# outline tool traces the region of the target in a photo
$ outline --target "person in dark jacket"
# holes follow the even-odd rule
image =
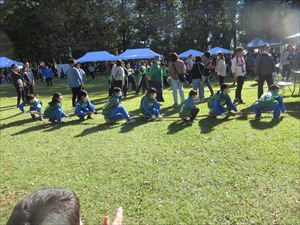
[[[269,45],[267,44],[265,44],[262,49],[262,52],[257,56],[255,69],[256,77],[257,81],[258,79],[258,98],[259,100],[263,93],[263,87],[266,80],[268,87],[270,87],[274,82],[273,76],[273,72],[275,72],[275,63],[273,58],[271,54],[268,53],[269,49]]]
[[[24,83],[23,78],[20,73],[20,69],[19,68],[16,64],[12,64],[12,67],[11,80],[16,90],[17,94],[17,107],[18,109],[20,105],[20,101],[22,97],[22,101],[26,101],[25,100]]]
[[[199,88],[199,100],[202,101],[203,101],[204,97],[204,86],[203,82],[204,76],[204,66],[202,63],[202,58],[199,56],[198,55],[195,59],[195,63],[192,68],[191,73],[190,71],[193,86],[193,90],[197,91]]]
[[[24,62],[24,68],[22,72],[22,74],[24,81],[26,85],[24,89],[26,97],[27,96],[30,94],[33,94],[33,86],[35,85],[35,81],[33,73],[31,69],[30,68],[29,62]]]

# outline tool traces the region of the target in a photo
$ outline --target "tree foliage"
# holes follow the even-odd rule
[[[180,52],[191,48],[205,50],[210,46],[217,46],[229,48],[238,43],[247,41],[257,36],[265,38],[278,40],[290,33],[293,28],[282,29],[299,19],[299,9],[296,1],[272,0],[156,0],[149,1],[141,0],[28,0],[1,0],[0,5],[0,17],[1,31],[7,35],[14,46],[16,57],[21,59],[28,58],[32,60],[61,60],[72,55],[77,57],[88,51],[95,50],[107,50],[117,55],[128,48],[149,47],[158,52],[165,54],[175,50]]]

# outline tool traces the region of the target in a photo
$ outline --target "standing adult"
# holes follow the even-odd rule
[[[134,71],[131,67],[131,66],[130,62],[127,62],[126,67],[128,74],[128,87],[129,89],[129,84],[131,84],[132,91],[136,92],[136,84],[134,75]]]
[[[204,97],[204,86],[203,82],[204,74],[204,66],[202,63],[202,58],[199,56],[197,56],[195,60],[195,63],[192,68],[191,75],[193,87],[193,90],[197,91],[198,89],[199,91],[199,101],[203,101]]]
[[[210,60],[211,54],[209,52],[205,52],[202,59],[202,63],[204,64],[204,71],[205,83],[207,86],[210,92],[211,96],[215,94],[214,93],[211,83],[210,84],[211,64],[212,63],[211,58]]]
[[[42,71],[43,78],[44,76],[46,80],[47,87],[50,86],[52,86],[53,72],[51,68],[47,65],[46,66]]]
[[[290,75],[291,71],[291,65],[293,52],[293,48],[292,45],[289,44],[287,47],[287,48],[282,54],[280,58],[280,62],[282,66],[282,75],[283,79],[289,80]]]
[[[265,44],[262,48],[262,49],[261,53],[257,56],[255,69],[256,77],[257,81],[258,79],[258,98],[259,100],[263,93],[263,87],[266,80],[268,87],[270,87],[274,82],[273,75],[272,75],[275,70],[275,63],[273,58],[271,54],[268,53],[269,49],[269,45],[267,44]]]
[[[242,99],[242,90],[244,83],[246,75],[246,65],[245,60],[243,56],[243,50],[245,50],[241,47],[237,47],[235,50],[235,56],[232,60],[231,70],[232,70],[234,81],[238,82],[237,83],[237,86],[235,94],[235,98],[234,103],[244,104],[242,103],[244,103]]]
[[[81,77],[81,79],[83,82],[86,78],[86,73],[81,67],[80,63],[78,63],[77,62],[76,67],[78,70]]]
[[[95,74],[94,76],[95,70],[95,68],[93,64],[91,63],[88,68],[89,73],[92,77],[92,81],[96,80],[95,79]]]
[[[123,68],[122,66],[122,62],[121,60],[117,60],[116,63],[116,67],[115,65],[112,69],[111,76],[112,74],[112,89],[116,87],[119,87],[122,91],[123,87],[123,82],[125,77],[125,73]]]
[[[20,101],[22,97],[22,101],[25,101],[24,84],[22,75],[20,74],[20,70],[18,66],[16,64],[12,64],[12,67],[11,80],[16,90],[17,94],[17,109],[20,105]]]
[[[224,54],[221,52],[219,52],[217,56],[216,66],[215,71],[217,73],[219,81],[220,87],[225,81],[224,82],[226,75],[227,71],[227,67],[226,66]]]
[[[125,67],[125,63],[123,60],[122,65],[122,67],[124,71],[123,87],[123,95],[125,99],[127,97],[128,87],[128,71],[126,65]]]
[[[150,68],[149,75],[149,85],[150,89],[152,87],[156,89],[157,91],[157,96],[156,98],[158,102],[164,102],[163,93],[163,74],[162,70],[160,66],[161,62],[159,56],[156,56],[153,63]]]
[[[191,83],[192,81],[191,75],[191,71],[192,69],[194,64],[194,60],[193,55],[189,55],[188,60],[187,58],[186,63],[187,77],[188,75],[187,80]]]
[[[138,79],[137,86],[138,86],[137,89],[136,93],[139,94],[140,89],[142,89],[143,94],[148,88],[148,82],[147,78],[148,78],[147,74],[147,69],[145,61],[141,61],[141,63],[139,69]]]
[[[174,106],[177,106],[178,104],[178,92],[179,92],[181,103],[186,99],[184,99],[184,95],[183,84],[184,80],[183,78],[186,73],[186,68],[185,64],[181,59],[180,61],[179,56],[175,53],[171,53],[170,57],[170,61],[168,64],[168,68],[170,73],[171,79],[171,83],[173,91],[173,94]]]
[[[76,67],[76,63],[75,59],[70,59],[69,62],[70,67],[67,71],[67,80],[68,84],[72,91],[72,106],[75,107],[76,101],[80,99],[80,95],[83,85],[83,81],[81,77],[80,73]]]
[[[26,84],[24,88],[25,94],[25,96],[28,96],[29,94],[33,94],[33,86],[35,85],[35,81],[33,73],[31,69],[30,68],[29,62],[24,62],[24,68],[22,72],[23,79],[25,83]]]

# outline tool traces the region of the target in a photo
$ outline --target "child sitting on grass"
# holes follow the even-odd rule
[[[230,89],[229,85],[225,84],[221,84],[221,89],[208,100],[208,107],[210,111],[209,113],[209,117],[215,117],[218,115],[224,115],[227,111],[229,112],[232,110],[236,112],[238,112],[238,111],[235,105],[233,104],[231,99],[229,95],[230,91]],[[227,107],[227,109],[223,106],[226,105]]]
[[[195,101],[197,97],[197,91],[193,90],[192,89],[189,93],[189,97],[182,102],[180,107],[179,114],[180,118],[182,119],[184,123],[189,123],[189,124],[193,123],[194,120],[199,112],[199,108],[195,105]]]
[[[84,90],[83,89],[80,93],[80,98],[77,102],[75,106],[75,113],[82,121],[86,118],[84,117],[87,116],[87,119],[92,119],[91,115],[96,112],[93,104],[91,104],[90,100],[89,102],[88,93]]]
[[[54,94],[52,98],[52,101],[48,103],[48,105],[44,112],[44,118],[48,118],[50,122],[57,122],[58,124],[62,124],[62,123],[61,119],[64,117],[68,117],[68,115],[62,111],[62,97],[61,93],[58,92]]]
[[[23,113],[27,112],[30,113],[33,120],[36,118],[35,113],[38,112],[39,116],[39,120],[43,120],[42,111],[42,103],[35,95],[31,94],[30,93],[27,97],[27,101],[22,103],[19,107],[20,109]],[[26,106],[30,106],[29,111],[25,111],[24,108]]]
[[[106,122],[109,123],[117,121],[115,120],[126,119],[127,121],[127,123],[135,122],[135,120],[131,118],[126,110],[123,106],[120,106],[121,99],[122,93],[121,88],[117,87],[116,86],[113,90],[113,94],[112,96],[106,104],[104,105],[102,113],[104,116]]]
[[[160,114],[160,105],[156,99],[157,91],[155,88],[150,88],[147,93],[141,100],[140,108],[141,112],[146,118],[150,118],[153,120],[158,119],[162,119],[162,117]]]
[[[273,119],[279,119],[282,111],[283,113],[286,111],[285,106],[283,102],[283,96],[278,93],[278,92],[280,88],[278,85],[274,84],[270,86],[269,91],[263,94],[259,100],[257,100],[254,104],[254,109],[255,115],[256,113],[255,119],[260,120],[261,118],[261,112],[273,111]]]

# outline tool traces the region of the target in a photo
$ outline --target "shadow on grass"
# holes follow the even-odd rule
[[[182,120],[178,120],[173,122],[168,126],[168,130],[167,134],[170,135],[174,134],[180,131],[184,130],[184,129],[192,126],[192,124],[184,124]]]
[[[30,118],[27,119],[15,121],[7,124],[2,125],[0,128],[0,130],[3,130],[11,127],[20,126],[24,125],[28,123],[32,123],[34,121]]]
[[[300,102],[287,102],[289,103],[285,103],[286,108],[287,112],[287,114],[297,119],[300,119]]]
[[[165,116],[163,117],[168,117],[177,113],[178,113],[179,108],[178,107],[170,106],[169,107],[163,108],[160,110],[161,115]]]
[[[3,111],[12,110],[10,109],[16,108],[16,105],[8,105],[10,106],[6,106],[0,107],[0,112]]]
[[[270,129],[278,125],[283,119],[283,117],[279,118],[281,119],[274,120],[268,121],[270,122],[264,121],[250,120],[251,127],[255,129],[262,130]]]
[[[145,124],[149,122],[152,122],[150,121],[149,121],[145,118],[142,116],[134,119],[136,119],[137,120],[133,123],[124,123],[121,128],[120,133],[127,133],[134,130],[137,127]],[[154,120],[153,122],[155,122]]]
[[[240,119],[238,118],[229,118],[232,116],[226,116],[223,118],[211,118],[207,117],[199,121],[199,126],[201,130],[201,133],[205,133],[204,134],[212,132],[215,128],[217,126],[225,122],[227,122],[236,119]]]
[[[61,124],[54,123],[48,122],[40,122],[42,123],[35,126],[32,126],[25,129],[16,133],[12,134],[12,136],[15,136],[24,134],[37,131],[50,132],[52,132],[56,130],[61,129],[61,128],[70,126],[74,125],[78,125],[82,122],[78,120],[69,120],[71,121],[64,122]],[[30,121],[32,122],[31,118]],[[87,125],[89,124],[84,124]]]
[[[5,118],[1,118],[0,121],[6,120],[12,118],[13,118],[22,114],[24,113],[20,112],[16,114]]]
[[[112,129],[122,126],[118,123],[114,123],[110,124],[109,123],[105,123],[103,124],[102,124],[95,126],[92,127],[84,130],[83,132],[79,134],[74,136],[76,138],[82,137],[98,132],[103,131],[108,129]]]

